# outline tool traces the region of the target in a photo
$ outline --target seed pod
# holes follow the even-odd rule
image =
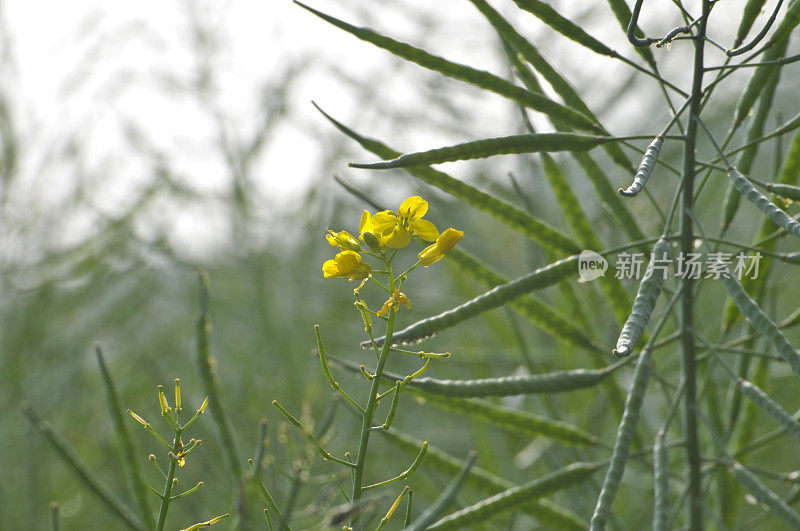
[[[466,380],[442,380],[430,378],[422,378],[414,380],[410,385],[431,393],[448,396],[469,397],[510,396],[543,393],[551,393],[566,392],[591,387],[598,384],[610,374],[612,368],[601,370],[591,370],[581,369],[569,371],[561,371],[545,374]]]
[[[778,353],[788,364],[796,374],[800,376],[800,356],[775,323],[770,320],[757,304],[745,291],[737,279],[732,276],[728,270],[726,275],[722,275],[720,278],[726,291],[741,312],[754,328],[764,335],[776,349]]]
[[[624,415],[619,425],[610,464],[609,464],[591,522],[591,531],[604,529],[610,509],[615,497],[624,472],[625,465],[628,459],[631,441],[638,420],[652,368],[652,363],[650,351],[646,350],[640,355],[633,377],[633,383],[626,402]]]
[[[438,332],[484,312],[501,306],[531,291],[544,288],[552,285],[577,272],[577,256],[570,256],[529,273],[510,282],[496,287],[454,308],[434,316],[421,320],[394,334],[392,338],[392,344],[406,344],[420,341],[433,335]],[[374,340],[377,345],[381,346],[385,340],[385,335]],[[362,342],[362,348],[371,348],[371,342]]]
[[[443,172],[429,167],[413,166],[405,169],[408,173],[425,182],[488,214],[546,248],[554,252],[574,254],[580,252],[580,247],[566,235],[551,225],[536,218],[506,202],[496,198]],[[317,107],[324,116],[338,129],[369,151],[384,159],[391,159],[401,156],[399,152],[374,139],[364,137],[333,118]]]
[[[643,189],[653,170],[665,137],[658,136],[650,143],[645,152],[644,156],[632,183],[626,190],[619,188],[619,194],[629,197],[633,197],[639,194]]]
[[[770,192],[776,195],[795,201],[800,201],[800,187],[792,185],[779,184],[775,183],[768,183],[765,188]]]
[[[408,61],[451,78],[471,84],[500,95],[521,105],[543,113],[556,120],[560,120],[579,130],[599,132],[597,124],[581,113],[569,107],[560,104],[542,95],[531,92],[491,73],[447,60],[418,48],[380,34],[368,28],[357,27],[316,10],[299,2],[294,2],[324,20],[362,40],[370,43]]]
[[[774,492],[768,488],[751,472],[746,468],[737,462],[733,462],[731,466],[733,475],[744,487],[748,489],[753,496],[768,507],[777,516],[778,516],[788,523],[791,529],[800,529],[800,516],[792,508],[787,505],[785,501]]]
[[[750,30],[753,24],[761,12],[766,0],[748,0],[743,10],[743,14],[737,32],[734,44],[734,48],[739,46],[743,42]]]
[[[443,518],[426,529],[433,530],[460,529],[473,528],[477,524],[486,520],[502,511],[513,509],[526,503],[530,500],[536,499],[561,490],[580,482],[586,481],[598,468],[597,464],[575,463],[529,483],[512,488],[462,509]]]
[[[653,531],[667,531],[669,528],[669,515],[670,511],[669,498],[669,449],[663,434],[659,434],[655,439],[653,452],[654,466],[654,503],[653,526]]]
[[[734,168],[729,168],[729,176],[732,180],[735,187],[749,200],[754,204],[775,223],[796,236],[800,238],[800,223],[791,218],[788,214],[769,201],[767,197],[757,191],[753,185],[740,173]]]
[[[534,414],[498,406],[484,400],[447,397],[426,392],[412,387],[405,390],[408,394],[424,399],[426,403],[463,416],[489,423],[508,432],[532,436],[546,437],[563,444],[576,445],[592,445],[596,443],[596,437],[580,428],[572,424],[562,421],[553,420]]]
[[[579,516],[547,499],[532,500],[518,509],[532,516],[547,528],[572,531],[583,531],[589,526]],[[491,495],[515,487],[513,483],[477,466],[473,466],[469,471],[464,482],[479,491]],[[425,464],[426,468],[448,476],[452,476],[458,473],[462,465],[461,460],[433,446],[429,446],[427,451]],[[389,430],[380,430],[379,433],[411,455],[417,452],[423,441],[402,433],[395,429]]]
[[[421,531],[432,528],[430,526],[453,500],[470,469],[471,469],[477,457],[476,452],[471,452],[457,475],[442,492],[433,504],[426,509],[418,518],[407,527],[407,531]]]
[[[777,44],[785,42],[788,38],[790,34],[800,22],[800,1],[796,0],[791,0],[787,7],[786,11],[783,18],[771,36],[761,49],[762,50],[768,49]]]
[[[756,385],[746,380],[740,378],[737,383],[743,393],[766,413],[783,426],[786,431],[800,441],[800,424],[784,409],[779,404],[773,400]]]
[[[663,285],[663,276],[660,272],[656,273],[654,266],[656,261],[666,259],[669,255],[669,242],[662,238],[657,241],[653,248],[648,268],[645,276],[641,282],[635,299],[631,313],[621,331],[617,343],[616,348],[612,351],[615,355],[620,357],[629,355],[641,336],[649,320]]]
[[[447,162],[491,157],[496,155],[544,152],[575,151],[584,151],[614,139],[610,137],[602,137],[573,133],[551,133],[527,134],[516,135],[472,141],[430,150],[403,155],[393,160],[371,163],[351,163],[350,167],[365,169],[382,169],[401,168],[410,166],[429,165]]]
[[[748,43],[742,46],[738,46],[732,49],[726,51],[727,56],[730,57],[741,55],[751,50],[764,38],[774,22],[777,16],[779,10],[784,0],[779,0],[776,5],[771,15],[760,32]]]

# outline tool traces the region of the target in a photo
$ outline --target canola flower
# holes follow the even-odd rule
[[[464,237],[464,232],[451,228],[447,228],[436,240],[433,244],[427,247],[419,253],[418,257],[422,265],[427,267],[437,262],[443,258],[445,253],[451,249],[459,241]]]
[[[341,277],[352,280],[359,279],[365,279],[371,275],[371,266],[363,261],[362,256],[357,252],[350,250],[346,250],[337,254],[335,258],[324,263],[322,269],[325,278]]]
[[[388,210],[372,214],[365,210],[362,215],[360,226],[360,234],[363,241],[364,233],[371,233],[383,245],[395,249],[403,248],[409,245],[412,236],[416,235],[427,241],[435,241],[439,234],[434,224],[427,220],[422,219],[428,210],[428,203],[419,196],[412,196],[402,202],[396,213]]]
[[[390,309],[398,310],[404,305],[407,309],[411,309],[411,303],[405,294],[396,289],[395,290],[390,297],[383,305],[381,309],[377,312],[376,316],[388,315]]]

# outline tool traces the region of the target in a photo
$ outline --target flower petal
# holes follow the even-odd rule
[[[393,231],[382,238],[382,242],[390,248],[399,249],[408,246],[411,240],[411,234],[406,230],[400,226],[395,226]]]
[[[424,249],[419,253],[418,257],[422,265],[426,267],[431,265],[442,259],[444,255],[440,252],[438,247],[436,244],[432,244]]]
[[[464,237],[464,232],[453,228],[448,228],[440,235],[436,241],[436,245],[443,254],[452,248],[459,241]]]
[[[422,219],[418,219],[411,223],[410,227],[412,234],[418,235],[424,240],[431,242],[436,241],[440,234],[434,224],[429,221]]]
[[[359,231],[362,236],[366,232],[373,232],[372,216],[368,210],[364,210],[361,218],[359,227]]]
[[[397,222],[397,218],[393,212],[387,210],[377,213],[372,217],[373,233],[381,236],[386,235],[392,232],[398,224]]]
[[[398,210],[398,215],[401,217],[416,220],[422,218],[426,213],[428,209],[428,203],[419,196],[412,196],[402,202]]]

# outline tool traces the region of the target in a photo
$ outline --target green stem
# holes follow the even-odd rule
[[[682,373],[684,384],[684,438],[686,442],[686,453],[688,469],[688,481],[687,526],[690,531],[700,530],[703,526],[702,515],[703,500],[701,478],[701,456],[697,425],[697,388],[695,340],[693,333],[693,312],[694,306],[692,278],[683,278],[682,283],[680,322],[682,350]],[[703,0],[701,22],[696,26],[694,68],[689,122],[686,131],[683,164],[682,212],[680,242],[681,252],[687,255],[691,252],[694,240],[693,226],[691,214],[694,199],[695,153],[697,138],[698,118],[701,108],[704,50],[707,19],[711,6],[710,0]]]
[[[156,526],[156,531],[163,531],[171,498],[172,489],[177,467],[177,458],[170,456],[170,464],[162,497],[160,510]],[[172,455],[177,456],[180,448],[180,441],[181,429],[175,431],[175,439],[172,450]]]
[[[374,378],[371,382],[368,399],[363,418],[359,445],[356,463],[353,473],[352,503],[356,503],[361,497],[363,476],[368,444],[377,404],[377,396],[381,379],[391,349],[396,314],[396,310],[392,308],[389,312],[385,338],[378,361]],[[384,258],[390,284],[390,294],[395,290],[395,281],[390,261]]]

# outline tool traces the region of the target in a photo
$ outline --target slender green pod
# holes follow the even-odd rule
[[[435,502],[424,511],[422,515],[408,526],[406,530],[413,531],[421,531],[432,528],[430,526],[454,499],[470,469],[474,464],[477,457],[476,453],[472,452],[465,461],[461,469],[458,474],[442,492]]]
[[[767,64],[756,67],[756,68],[738,102],[734,116],[734,129],[738,128],[750,113],[756,101],[768,85],[768,80],[776,71],[780,71],[780,66],[776,64]],[[772,61],[776,61],[782,57],[785,52],[788,42],[784,42],[779,47],[768,50],[764,57],[765,62]]]
[[[543,477],[523,485],[509,489],[464,508],[441,519],[426,529],[433,530],[462,529],[470,528],[482,522],[503,511],[514,509],[529,501],[564,489],[587,480],[599,467],[595,464],[585,463],[574,463],[560,470],[550,473]]]
[[[629,197],[634,197],[641,192],[653,171],[657,159],[663,144],[664,136],[658,136],[650,143],[640,164],[631,185],[625,189],[620,188],[619,193],[624,196]]]
[[[579,246],[567,236],[551,225],[534,217],[506,202],[496,198],[441,171],[426,166],[412,166],[404,169],[411,175],[449,194],[483,212],[493,217],[553,252],[574,254],[580,251]],[[338,129],[369,151],[384,159],[396,158],[401,154],[377,140],[364,137],[333,118],[315,104],[316,108]]]
[[[738,47],[745,39],[755,21],[761,12],[766,0],[748,0],[743,10],[742,18],[739,24],[733,48]]]
[[[784,43],[788,38],[790,34],[800,23],[800,0],[790,0],[785,13],[780,23],[768,40],[759,51],[768,50],[777,44]]]
[[[409,384],[434,394],[467,398],[525,395],[530,394],[567,392],[592,387],[599,384],[620,365],[616,364],[602,370],[593,370],[581,369],[543,374],[467,380],[443,380],[431,378],[420,378],[414,380]]]
[[[783,228],[788,232],[800,238],[800,224],[786,213],[771,202],[766,196],[762,194],[740,173],[734,167],[729,168],[728,175],[737,189],[772,221]]]
[[[792,529],[800,529],[800,516],[780,497],[775,492],[768,488],[751,472],[746,468],[736,461],[731,464],[733,476],[757,499],[769,508],[771,512],[782,519],[789,524]]]
[[[779,423],[788,433],[800,441],[800,424],[783,408],[776,402],[769,397],[766,393],[753,383],[739,377],[737,383],[743,394],[766,413]]]
[[[625,465],[628,459],[631,441],[639,417],[652,368],[651,354],[649,350],[644,350],[637,363],[633,378],[633,383],[626,402],[625,412],[619,425],[611,459],[591,521],[590,529],[594,531],[604,529],[607,521],[612,504],[616,496],[624,471]]]
[[[414,387],[406,389],[407,394],[424,399],[426,404],[430,404],[444,410],[453,412],[463,416],[489,423],[508,432],[522,434],[529,436],[542,436],[564,444],[575,445],[592,445],[596,443],[596,437],[580,428],[567,422],[554,420],[530,413],[502,407],[480,399],[469,399],[438,395]]]
[[[625,0],[608,0],[608,3],[619,23],[623,31],[627,32],[629,24],[632,18],[632,13],[629,6]],[[656,64],[655,58],[650,47],[634,47],[634,50],[649,64],[655,68]],[[644,37],[644,32],[636,25],[634,35],[639,38]]]
[[[621,331],[613,354],[621,357],[629,355],[634,347],[641,337],[648,322],[663,287],[664,275],[656,269],[656,261],[668,259],[669,255],[669,242],[661,237],[654,245],[649,264],[644,277],[639,286],[633,305],[631,313]]]
[[[611,140],[611,137],[603,137],[574,133],[544,133],[532,134],[522,134],[477,140],[430,150],[402,155],[394,160],[371,163],[350,163],[350,167],[365,169],[387,169],[436,164],[447,162],[485,158],[498,155],[546,152],[575,151],[585,151]]]
[[[597,349],[595,345],[585,329],[568,316],[563,314],[557,309],[531,294],[517,298],[510,302],[511,307],[538,327],[549,334],[561,338],[568,344],[587,349]],[[456,265],[460,270],[473,279],[477,280],[488,288],[492,288],[510,282],[507,278],[497,273],[465,251],[456,247],[448,251],[447,262]],[[558,286],[566,286],[566,283],[559,283]]]
[[[518,508],[536,519],[544,526],[551,529],[582,531],[588,527],[588,523],[576,514],[547,499],[533,500]],[[465,479],[465,484],[481,492],[491,495],[513,488],[515,484],[480,467],[472,466]],[[426,457],[426,469],[434,470],[443,474],[451,476],[457,474],[463,463],[460,459],[438,448],[429,445]],[[411,455],[417,452],[423,441],[400,432],[393,428],[387,431],[383,429],[379,432],[391,442]]]
[[[34,428],[40,432],[48,441],[66,464],[73,470],[83,484],[117,517],[130,529],[144,531],[145,527],[139,519],[134,515],[132,510],[125,505],[108,486],[103,483],[89,468],[87,464],[80,458],[73,448],[61,435],[57,433],[47,421],[43,420],[33,408],[25,403],[21,409],[23,413]]]
[[[393,334],[392,340],[394,344],[407,344],[417,342],[432,336],[436,333],[482,313],[501,306],[534,290],[542,289],[551,286],[577,272],[577,256],[573,255],[538,269],[528,274],[492,289],[456,307],[431,317],[419,321]],[[380,346],[384,343],[385,335],[375,339],[375,343]],[[372,348],[372,342],[362,342],[362,348]]]
[[[668,531],[669,527],[669,516],[670,512],[669,495],[669,450],[664,433],[659,433],[656,437],[654,443],[653,455],[654,465],[654,505],[653,522],[652,527],[654,531]]]
[[[770,320],[757,304],[747,293],[736,278],[732,276],[728,270],[726,275],[722,275],[720,278],[726,291],[743,315],[753,327],[765,336],[776,349],[778,353],[789,365],[795,374],[800,375],[800,356],[775,323]]]
[[[787,199],[798,201],[800,200],[800,187],[793,185],[789,185],[774,183],[767,183],[766,188],[769,192]]]
[[[367,28],[357,27],[323,13],[296,1],[295,3],[322,19],[362,40],[370,43],[408,61],[451,78],[468,83],[500,95],[527,107],[567,123],[580,130],[598,132],[598,126],[589,118],[577,111],[554,101],[541,94],[535,94],[504,79],[488,72],[450,61],[403,42],[397,41]]]
[[[726,56],[731,57],[741,55],[755,48],[761,40],[765,37],[775,20],[782,4],[783,4],[783,0],[779,0],[773,10],[773,12],[762,29],[751,41],[744,45],[733,48],[726,51]]]
[[[551,155],[542,152],[541,157],[543,170],[571,232],[584,249],[598,249],[602,248],[600,241],[594,229],[559,165]],[[612,275],[603,275],[598,280],[600,287],[610,305],[613,314],[621,324],[628,314],[629,296],[619,279]]]

